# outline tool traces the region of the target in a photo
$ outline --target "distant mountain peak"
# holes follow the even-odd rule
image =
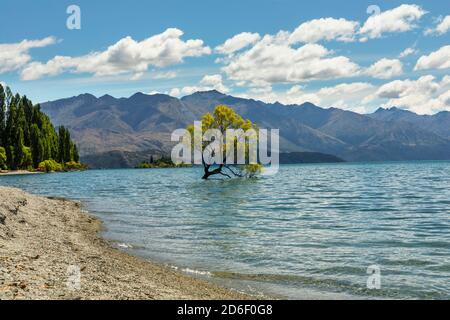
[[[114,97],[108,94],[106,94],[97,99],[99,100],[99,101],[108,103],[112,103],[118,100]]]
[[[218,95],[226,95],[222,93],[215,89],[212,90],[200,91],[197,93],[203,94]]]
[[[380,113],[388,111],[386,110],[388,109],[382,108],[384,107],[380,107],[373,113]]]
[[[292,104],[286,105],[279,102],[275,102],[273,105],[290,107],[295,108],[300,108],[303,110],[316,110],[321,109],[319,110],[324,110],[324,108],[318,106],[313,103],[309,102],[305,102],[301,104]],[[334,108],[329,108],[332,109]]]
[[[400,113],[407,114],[413,113],[413,112],[395,106],[391,106],[393,107],[385,108],[381,107],[377,109],[374,113],[374,114],[387,113]]]
[[[394,112],[408,112],[410,111],[400,108],[399,108],[395,106],[391,106],[391,107],[386,109],[387,111]]]
[[[98,99],[112,99],[110,98],[116,99],[114,97],[108,94],[105,94]]]
[[[144,97],[149,95],[147,95],[141,92],[137,92],[135,93],[131,96],[128,98],[130,99]]]
[[[132,103],[143,103],[148,101],[153,98],[152,97],[151,95],[145,94],[141,92],[136,92],[136,93],[129,97],[128,100],[129,101]]]
[[[313,103],[309,102],[305,102],[303,103],[299,106],[306,108],[312,108],[310,107],[317,108],[321,108],[319,107]]]
[[[169,95],[160,93],[152,94],[148,94],[140,92],[137,92],[124,101],[126,101],[132,105],[132,104],[136,104],[140,105],[144,104],[149,106],[156,103],[164,102],[168,102],[172,101],[178,103],[178,99]]]
[[[227,95],[218,91],[214,89],[212,90],[202,91],[198,91],[186,97],[192,96],[196,97],[195,96],[203,97],[212,98],[216,99],[219,98],[227,97]]]
[[[72,97],[74,98],[82,98],[97,99],[93,94],[88,93],[84,93],[77,96]]]

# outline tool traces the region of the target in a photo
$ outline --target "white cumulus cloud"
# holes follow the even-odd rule
[[[243,98],[259,100],[268,103],[272,103],[279,102],[286,105],[295,104],[301,104],[305,102],[310,102],[318,105],[321,101],[319,97],[315,93],[311,92],[306,92],[302,86],[298,85],[295,85],[286,91],[274,91],[271,86],[252,88],[245,93],[237,94],[237,96]]]
[[[303,23],[296,29],[292,33],[289,38],[289,43],[296,43],[300,42],[305,43],[314,43],[323,40],[334,40],[346,42],[354,41],[354,36],[359,26],[359,22],[346,20],[342,18],[338,19],[332,18],[322,18],[320,19],[316,19]]]
[[[170,28],[162,33],[151,37],[139,42],[128,36],[120,40],[103,51],[90,53],[86,55],[76,57],[62,56],[56,56],[45,63],[37,62],[30,63],[27,67],[22,70],[21,77],[24,80],[33,80],[38,79],[44,76],[51,76],[60,74],[64,72],[81,73],[89,73],[99,76],[106,76],[130,73],[135,77],[141,76],[150,66],[163,67],[182,62],[185,57],[196,57],[207,54],[211,52],[210,48],[204,45],[202,40],[195,40],[191,39],[186,41],[180,39],[183,34],[181,30],[174,28]]]
[[[415,70],[434,69],[445,69],[450,68],[450,45],[442,47],[436,51],[431,53],[428,55],[421,56],[416,63]]]
[[[346,57],[342,56],[333,56],[333,52],[318,44],[306,44],[298,48],[291,47],[286,41],[289,35],[283,31],[274,36],[268,34],[261,40],[248,50],[231,58],[228,64],[222,68],[230,79],[243,83],[249,83],[255,86],[263,86],[267,84],[300,82],[314,80],[332,79],[355,76],[359,71],[359,66]]]
[[[17,70],[21,68],[27,64],[31,59],[29,52],[30,49],[36,48],[40,48],[48,46],[56,43],[56,38],[52,36],[37,40],[24,40],[18,43],[4,44],[0,44],[0,73],[3,73]]]
[[[407,48],[399,54],[399,58],[404,58],[417,53],[419,51],[414,48],[415,47],[409,47],[411,48]]]
[[[169,95],[176,97],[193,94],[193,93],[201,91],[205,91],[216,90],[222,93],[227,93],[230,91],[228,87],[223,84],[223,80],[221,74],[215,74],[213,75],[205,75],[201,80],[198,85],[192,86],[187,86],[180,88],[174,88],[170,90]]]
[[[165,72],[160,72],[156,73],[151,77],[156,80],[163,79],[172,79],[177,77],[177,73],[174,71],[169,71]]]
[[[310,102],[323,107],[335,107],[358,112],[366,112],[366,107],[361,102],[365,97],[376,89],[372,84],[364,82],[355,82],[353,83],[342,83],[335,86],[326,87],[316,90],[310,90],[300,85],[294,85],[287,90],[283,91],[279,90],[277,91],[273,90],[271,86],[259,88],[252,88],[245,93],[237,95],[246,98],[251,98],[269,103],[279,102],[287,105],[292,104],[301,104],[306,102]]]
[[[425,31],[425,34],[433,34],[442,35],[446,33],[450,30],[450,15],[445,16],[447,17],[442,18],[435,28],[430,28]]]
[[[450,86],[450,77],[446,76],[439,82],[433,75],[425,75],[416,80],[396,80],[383,85],[379,88],[371,98],[372,99],[378,98],[379,99],[386,100],[384,106],[390,107],[395,106],[413,111],[419,114],[432,114],[436,112],[446,110],[450,111],[450,102],[449,98]]]
[[[375,78],[382,79],[389,79],[402,74],[403,72],[403,67],[401,61],[397,59],[389,59],[383,58],[372,65],[366,70],[366,74]]]
[[[259,41],[261,36],[257,33],[243,32],[238,34],[227,40],[221,45],[217,46],[215,49],[218,53],[227,54],[231,54]]]
[[[417,5],[402,4],[399,7],[376,14],[369,17],[359,31],[362,36],[361,40],[363,41],[369,39],[380,38],[383,34],[387,33],[404,32],[409,31],[416,27],[416,22],[427,12]]]

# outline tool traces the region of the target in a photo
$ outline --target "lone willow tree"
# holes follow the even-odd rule
[[[202,179],[207,179],[212,176],[219,175],[229,178],[236,177],[253,177],[262,171],[262,166],[258,161],[258,144],[259,138],[257,126],[249,120],[245,120],[230,107],[223,105],[218,105],[212,113],[204,114],[201,122],[194,122],[194,125],[189,125],[186,130],[181,129],[171,137],[174,142],[178,137],[183,137],[183,141],[180,145],[180,149],[175,147],[172,152],[172,160],[176,163],[191,163],[191,151],[193,151],[194,160],[194,164],[202,164],[204,172]],[[180,152],[182,148],[183,154],[182,158],[180,158]]]

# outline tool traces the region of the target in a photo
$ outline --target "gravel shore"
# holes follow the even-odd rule
[[[51,199],[28,194],[18,189],[0,187],[0,299],[157,299],[246,299],[248,296],[177,272],[167,267],[131,256],[112,247],[109,243],[98,236],[101,225],[99,220],[90,216],[82,210],[80,203],[64,199]]]

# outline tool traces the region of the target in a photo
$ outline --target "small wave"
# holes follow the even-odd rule
[[[117,247],[127,249],[131,249],[134,247],[130,244],[126,243],[119,243],[118,242]]]
[[[211,273],[207,271],[202,271],[188,268],[184,268],[180,270],[185,273],[198,275],[207,276],[209,277],[213,275]]]
[[[366,288],[365,282],[361,285],[357,284],[330,278],[322,278],[320,279],[312,277],[281,274],[247,274],[223,271],[218,272],[214,272],[213,276],[225,279],[254,281],[264,283],[272,283],[293,286],[299,286],[302,288],[314,288],[329,293],[346,293],[358,298],[369,297],[374,298],[393,297],[397,297],[398,293],[393,290],[388,290],[382,289],[374,291]]]
[[[178,267],[173,265],[169,265],[167,266],[174,270],[179,271],[190,274],[206,276],[210,277],[211,275],[212,277],[212,273],[207,271],[202,271],[194,269],[186,268],[181,268],[181,269]]]

